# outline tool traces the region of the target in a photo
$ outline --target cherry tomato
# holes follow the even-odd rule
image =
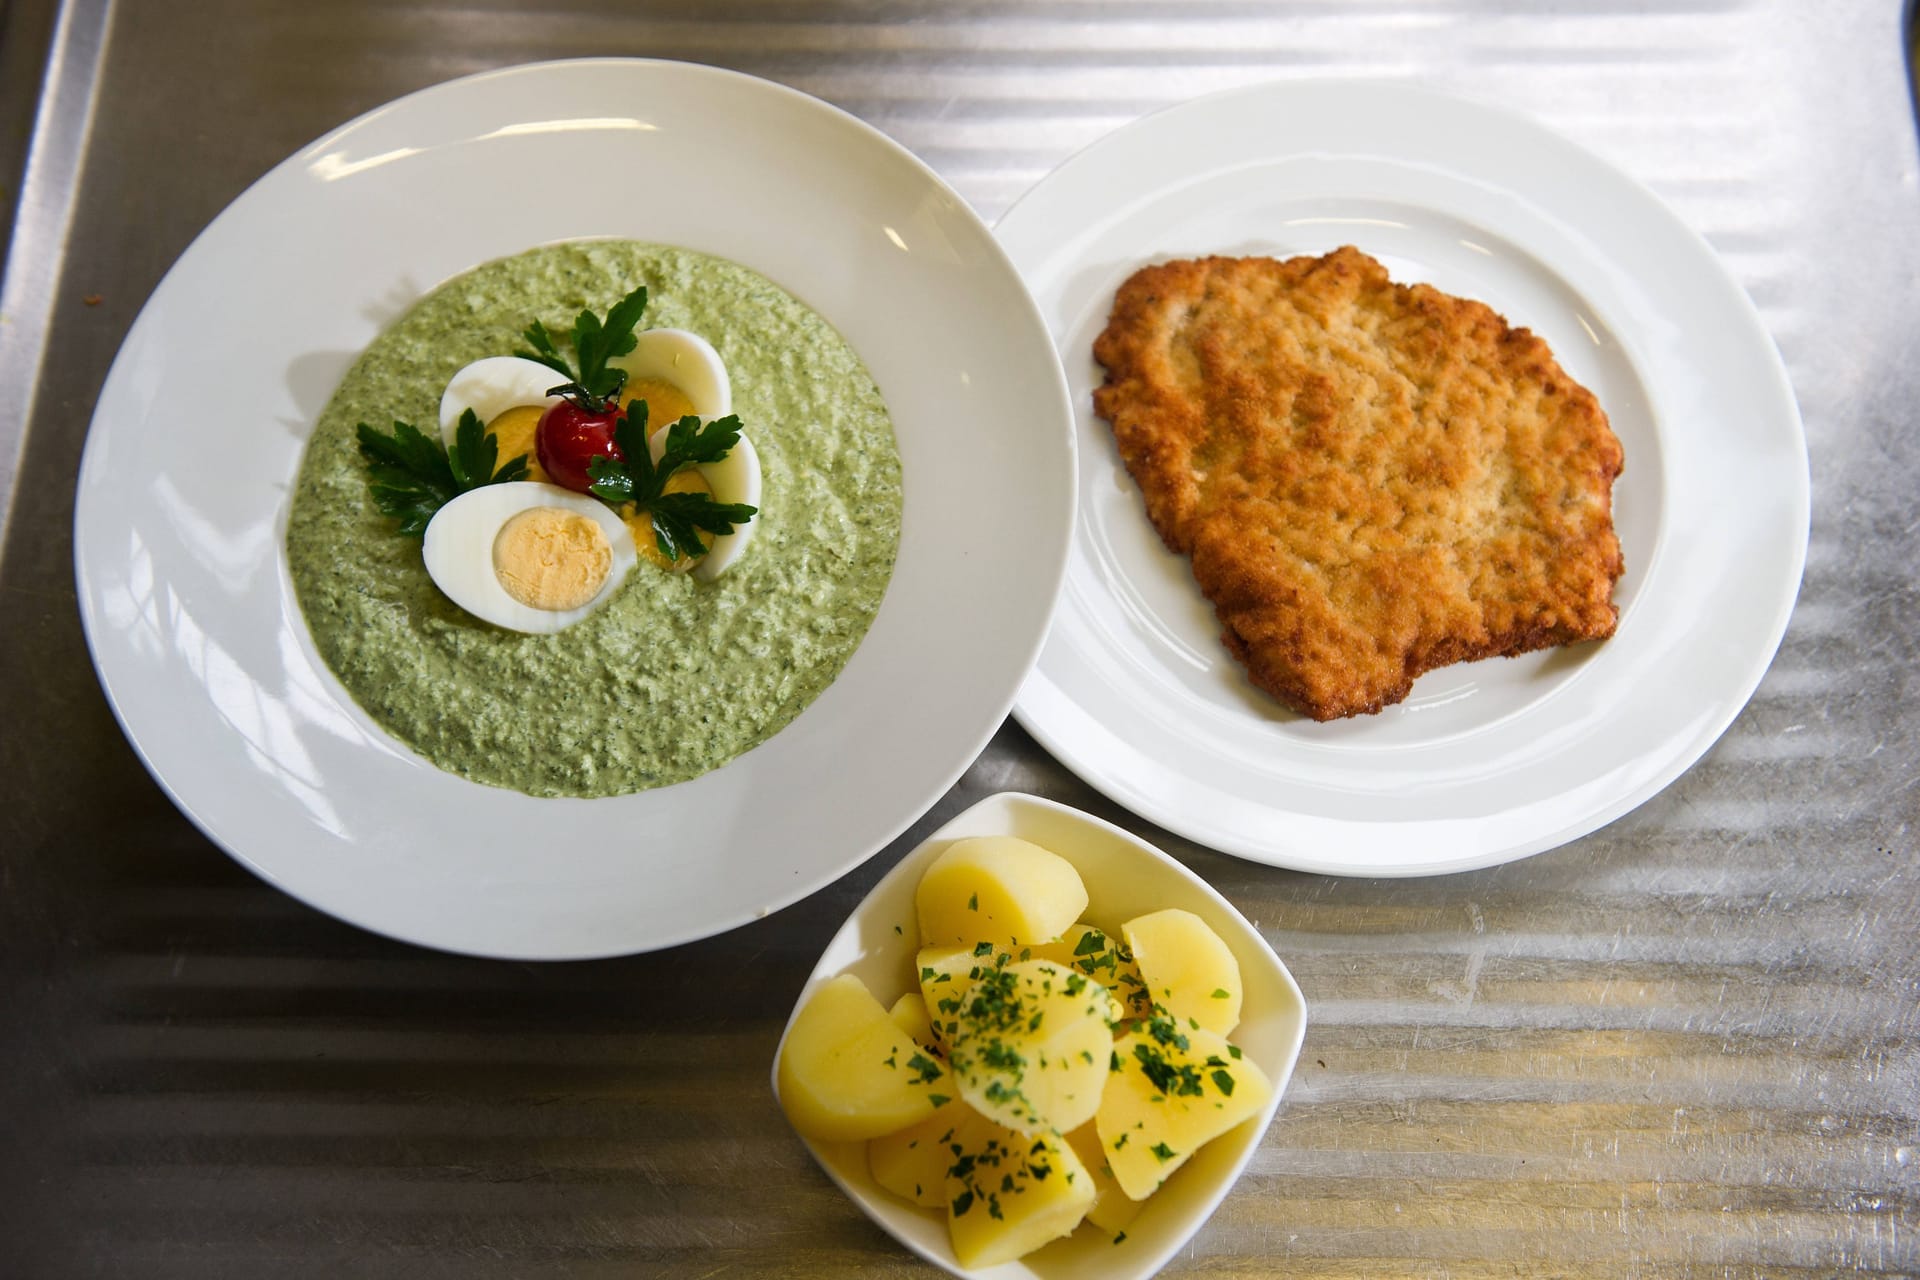
[[[611,408],[602,413],[592,413],[566,399],[546,409],[536,428],[535,445],[539,463],[556,484],[583,493],[588,491],[593,482],[587,469],[593,459],[603,457],[624,461],[622,452],[614,442],[613,433],[619,410]]]

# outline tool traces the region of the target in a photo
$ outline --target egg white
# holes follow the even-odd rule
[[[455,604],[476,617],[502,628],[537,634],[551,634],[573,625],[604,605],[637,562],[637,552],[627,526],[613,511],[597,500],[551,484],[523,481],[484,486],[458,496],[436,511],[425,532],[422,558],[436,586]],[[493,544],[502,526],[520,511],[543,506],[562,507],[593,519],[607,536],[613,559],[606,582],[592,600],[577,609],[552,611],[534,609],[515,600],[500,583],[493,567]]]
[[[707,420],[732,413],[730,376],[718,353],[706,339],[690,331],[663,328],[644,330],[637,334],[635,351],[609,360],[608,365],[626,370],[629,384],[644,379],[657,379],[678,387],[692,405],[695,413]]]
[[[762,474],[755,447],[743,432],[732,449],[718,463],[694,464],[711,489],[716,502],[745,504],[761,508]],[[739,559],[758,527],[762,516],[757,513],[750,522],[735,525],[734,533],[715,537],[702,533],[703,540],[711,536],[710,550],[692,570],[697,580],[710,583]],[[657,464],[664,453],[670,423],[653,432],[649,438],[649,451]]]
[[[509,409],[525,405],[551,406],[561,398],[547,394],[549,389],[568,381],[562,374],[534,361],[519,357],[483,357],[457,371],[448,382],[440,406],[440,426],[444,442],[449,449],[454,446],[458,424],[465,409],[472,409],[484,427]]]

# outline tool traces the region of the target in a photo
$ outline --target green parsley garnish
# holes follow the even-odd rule
[[[471,408],[462,414],[451,454],[438,440],[397,419],[391,435],[383,435],[364,422],[356,426],[360,450],[369,463],[371,496],[382,513],[401,522],[397,531],[404,536],[421,537],[437,509],[461,494],[486,485],[522,480],[528,471],[526,455],[517,456],[495,470],[498,448],[496,439],[486,431]]]
[[[710,494],[697,492],[665,493],[666,481],[683,467],[720,461],[738,444],[742,427],[736,414],[703,423],[697,415],[685,415],[668,429],[664,450],[657,464],[652,458],[648,442],[646,402],[637,400],[615,423],[614,440],[624,459],[596,458],[588,465],[592,494],[612,504],[633,503],[649,515],[659,551],[671,561],[704,555],[707,549],[698,536],[697,529],[718,535],[732,534],[736,525],[750,521],[758,509],[748,504],[716,502]]]
[[[1212,998],[1219,999],[1226,999],[1230,998],[1230,994],[1225,988],[1216,988],[1212,993]]]
[[[1198,1069],[1191,1064],[1170,1062],[1161,1050],[1151,1044],[1135,1043],[1133,1052],[1147,1078],[1161,1095],[1174,1096],[1199,1096],[1202,1091]]]
[[[618,397],[627,380],[627,371],[607,365],[610,359],[630,353],[638,346],[635,330],[648,304],[647,289],[642,285],[610,308],[604,321],[586,309],[575,320],[571,342],[579,362],[578,371],[560,355],[543,323],[535,319],[522,334],[531,349],[516,350],[515,356],[536,361],[558,372],[567,382],[548,393],[566,396],[591,413],[603,413]]]
[[[1177,1153],[1164,1142],[1160,1142],[1150,1149],[1153,1155],[1162,1162],[1172,1159]]]
[[[1211,1079],[1223,1094],[1231,1096],[1234,1090],[1234,1078],[1227,1070],[1217,1069],[1211,1072]]]

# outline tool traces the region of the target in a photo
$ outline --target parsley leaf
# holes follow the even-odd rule
[[[719,503],[710,494],[694,492],[662,494],[648,504],[657,546],[671,560],[705,555],[708,549],[694,530],[702,530],[720,537],[733,533],[737,525],[749,522],[758,509],[750,505]]]
[[[559,373],[570,383],[578,383],[578,378],[571,365],[560,355],[543,323],[536,318],[522,334],[532,349],[517,350],[514,354],[518,357],[535,361]]]
[[[461,492],[491,484],[524,480],[528,472],[528,457],[523,453],[496,468],[498,453],[498,440],[483,427],[474,410],[465,409],[456,428],[455,446],[448,456],[451,473]]]
[[[496,469],[498,442],[487,433],[472,410],[467,409],[458,424],[454,449],[450,455],[438,440],[407,423],[395,420],[392,433],[385,436],[364,422],[356,425],[360,450],[369,465],[370,491],[376,505],[384,515],[399,520],[399,534],[420,538],[437,509],[462,493],[482,486],[524,479],[528,468],[524,453]]]
[[[540,320],[533,321],[522,334],[529,348],[516,351],[514,355],[540,363],[560,373],[568,382],[556,392],[576,399],[592,412],[600,412],[619,395],[627,380],[627,371],[607,364],[611,359],[631,353],[637,346],[636,328],[646,308],[649,294],[643,285],[609,308],[604,321],[589,310],[582,310],[576,318],[570,338],[579,364],[577,371],[558,351],[551,335]]]
[[[722,537],[756,516],[757,508],[747,504],[717,502],[710,494],[695,492],[665,493],[668,480],[683,467],[720,461],[738,444],[742,428],[736,414],[703,423],[697,415],[687,414],[668,428],[661,457],[655,463],[648,442],[646,402],[637,399],[631,409],[615,421],[614,440],[625,459],[597,458],[588,465],[592,493],[613,504],[631,502],[649,514],[658,550],[671,561],[704,555],[708,549],[699,536],[700,530]]]

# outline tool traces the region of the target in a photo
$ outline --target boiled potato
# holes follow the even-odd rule
[[[1107,1078],[1113,1042],[1109,1017],[1110,996],[1103,984],[1048,960],[1027,960],[984,972],[962,995],[949,1044],[949,1057],[959,1095],[989,1119],[1026,1134],[1070,1131],[1096,1114]]]
[[[1087,1220],[1109,1232],[1122,1232],[1137,1216],[1145,1203],[1128,1197],[1115,1179],[1100,1143],[1096,1123],[1090,1122],[1072,1131],[1066,1138],[1093,1181],[1097,1196],[1086,1212]]]
[[[1077,920],[1089,901],[1085,887],[1073,865],[1039,846],[1013,837],[978,837],[956,841],[938,856],[926,870],[915,893],[921,946],[973,944],[985,941],[1010,951],[1055,939]]]
[[[1112,1239],[1122,1237],[1151,1194],[1200,1147],[1265,1109],[1274,1091],[1263,1072],[1224,1038],[1239,1023],[1243,988],[1234,955],[1199,915],[1175,908],[1152,912],[1109,932],[1079,918],[1089,898],[1072,864],[1022,839],[991,837],[955,841],[932,860],[915,892],[921,945],[909,989],[888,1008],[847,974],[821,986],[796,1018],[777,1067],[780,1097],[797,1131],[819,1141],[863,1140],[874,1183],[913,1204],[946,1213],[954,1253],[963,1268],[986,1268],[1021,1257],[1089,1222]]]
[[[966,993],[979,978],[1012,962],[1013,956],[986,943],[969,945],[925,947],[918,952],[916,967],[922,997],[928,1009],[929,1020],[937,1043],[944,1047],[950,1042]]]
[[[920,948],[916,958],[916,971],[921,992],[936,1039],[943,1045],[949,1041],[954,1020],[965,992],[980,974],[993,965],[995,957],[989,944],[985,953],[977,952],[975,945],[944,945]]]
[[[1230,949],[1199,916],[1181,909],[1169,908],[1127,921],[1122,931],[1152,999],[1173,1020],[1183,1025],[1191,1023],[1224,1036],[1230,1033],[1240,1020],[1242,988],[1238,964]]]
[[[1108,1020],[1115,1025],[1137,1012],[1134,1006],[1123,1005],[1111,985],[1115,969],[1114,952],[1125,950],[1117,939],[1111,940],[1111,949],[1075,956],[1075,947],[1089,934],[1098,941],[1094,945],[1105,948],[1109,940],[1102,932],[1077,923],[1055,942],[1009,952],[984,942],[969,946],[922,947],[917,957],[917,972],[935,1043],[946,1044],[966,992],[985,974],[1019,960],[1044,958],[1085,973],[1110,987]],[[1128,960],[1118,977],[1139,997],[1138,1016],[1146,1016],[1144,986]]]
[[[919,1044],[930,1046],[937,1044],[927,1005],[922,995],[917,992],[906,992],[888,1010],[890,1018]]]
[[[1032,1137],[972,1114],[957,1127],[952,1143],[960,1148],[949,1168],[945,1185],[950,1236],[957,1260],[964,1268],[982,1268],[1015,1259],[1075,1229],[1096,1197],[1095,1183],[1069,1145],[1055,1133]]]
[[[1144,1199],[1204,1144],[1260,1111],[1272,1095],[1272,1086],[1262,1071],[1218,1034],[1156,1018],[1113,1043],[1120,1068],[1109,1076],[1096,1119],[1096,1128],[1112,1174],[1129,1198]]]
[[[1117,1002],[1111,1017],[1115,1023],[1127,1017],[1146,1017],[1152,1013],[1146,987],[1130,952],[1122,940],[1091,925],[1076,922],[1058,940],[1031,948],[1031,958],[1049,959],[1093,977],[1108,987]]]
[[[924,1120],[935,1109],[934,1092],[954,1092],[940,1063],[902,1029],[855,975],[843,974],[822,985],[799,1011],[781,1048],[777,1074],[780,1101],[797,1133],[819,1141],[867,1140]]]
[[[898,1196],[930,1209],[946,1206],[946,1176],[955,1159],[949,1147],[960,1124],[974,1112],[957,1102],[946,1102],[925,1119],[895,1133],[877,1137],[868,1144],[869,1169],[876,1183]]]

